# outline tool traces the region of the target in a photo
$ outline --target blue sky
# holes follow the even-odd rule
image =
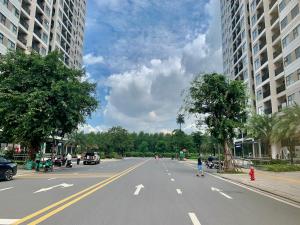
[[[86,131],[100,131],[105,130],[112,126],[119,125],[131,131],[168,132],[177,127],[175,119],[182,102],[182,91],[187,88],[193,76],[198,73],[215,71],[222,72],[221,54],[219,0],[89,0],[87,12],[84,51],[84,62],[87,72],[88,79],[92,82],[97,82],[97,95],[101,102],[101,108],[89,119],[82,129]],[[192,119],[187,119],[184,129],[189,131],[194,129]]]

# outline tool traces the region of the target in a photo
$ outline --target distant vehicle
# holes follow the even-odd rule
[[[99,164],[100,162],[100,157],[98,153],[96,152],[89,152],[87,153],[86,153],[83,159],[83,163],[84,165],[91,164]]]
[[[17,174],[17,164],[13,163],[12,161],[8,160],[3,157],[0,156],[0,179],[4,179],[4,180],[8,181],[13,179],[13,176]]]
[[[209,156],[206,162],[206,167],[210,169],[214,169],[212,168],[218,169],[219,165],[218,166],[219,162],[219,159],[215,157],[211,156]]]

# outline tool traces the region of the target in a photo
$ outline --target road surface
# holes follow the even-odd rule
[[[105,162],[98,165],[76,166],[72,168],[64,168],[53,173],[42,174],[27,174],[16,177],[12,182],[0,182],[0,224],[19,224],[70,225],[215,225],[300,225],[300,207],[247,189],[220,179],[208,174],[203,177],[195,177],[195,170],[191,165],[168,159],[154,159],[128,158],[123,160],[112,162]]]

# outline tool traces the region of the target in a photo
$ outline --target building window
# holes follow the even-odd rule
[[[0,43],[3,44],[4,35],[1,33],[0,34]]]
[[[262,82],[260,74],[257,74],[256,77],[256,85],[262,84],[260,83]]]
[[[282,39],[282,47],[285,48],[286,48],[287,44],[288,45],[287,41],[288,43],[288,36],[286,36],[286,37]]]
[[[252,33],[253,39],[254,40],[257,38],[258,34],[258,30],[256,27],[255,30],[254,29]]]
[[[292,74],[291,74],[287,76],[286,79],[286,86],[288,86],[292,84]]]
[[[260,61],[261,60],[257,59],[255,61],[255,70],[257,70],[260,66]]]
[[[300,58],[300,47],[298,47],[295,51],[296,59]]]
[[[263,100],[262,99],[262,90],[258,90],[257,93],[257,101]]]
[[[42,35],[42,39],[46,44],[48,42],[48,38],[47,34],[43,33]]]
[[[279,7],[279,11],[281,12],[286,6],[285,0],[284,0],[280,2]]]
[[[288,18],[286,16],[281,22],[281,30],[282,30],[287,26],[288,22]]]
[[[10,40],[8,40],[8,48],[11,49],[15,49],[15,43]]]
[[[6,18],[1,12],[0,14],[0,22],[4,25],[6,25]]]
[[[41,55],[45,56],[46,54],[46,49],[42,47],[41,50],[40,54],[41,52]]]
[[[17,32],[17,26],[15,26],[12,22],[11,25],[12,32],[16,34]]]
[[[6,0],[2,0],[3,4],[8,8],[8,2],[10,1]]]
[[[292,106],[290,105],[294,104],[295,97],[295,93],[293,94],[288,96],[287,103],[288,106]]]
[[[255,44],[253,48],[254,54],[257,54],[259,51],[259,47],[258,43],[256,44]]]
[[[292,59],[291,54],[287,55],[284,59],[284,65],[287,66],[291,63]]]
[[[45,11],[47,16],[49,17],[51,13],[50,9],[47,5],[45,9]]]
[[[297,4],[291,11],[291,18],[294,19],[299,13],[299,5]]]
[[[19,18],[20,12],[17,8],[14,8],[15,17]]]
[[[296,27],[293,31],[293,38],[296,39],[297,38],[299,34],[298,27]]]

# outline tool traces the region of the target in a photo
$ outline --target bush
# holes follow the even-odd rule
[[[262,168],[268,171],[277,172],[285,172],[300,171],[300,165],[296,165],[286,164],[287,165],[281,164],[273,164],[271,165],[266,165],[262,166]]]

